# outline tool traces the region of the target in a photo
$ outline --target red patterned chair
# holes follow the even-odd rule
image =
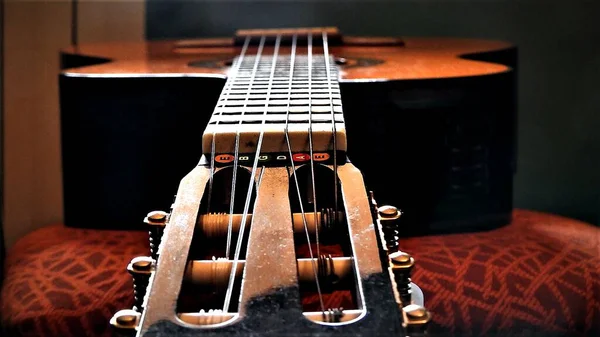
[[[430,332],[431,336],[600,336],[600,229],[578,221],[531,211],[515,210],[512,224],[487,232],[409,238],[402,241],[403,250],[411,252],[418,262],[413,279],[423,289],[427,306],[434,314]],[[132,257],[148,254],[147,231],[109,231],[66,228],[60,224],[35,231],[21,239],[7,255],[6,272],[0,302],[3,336],[111,336],[108,320],[116,310],[133,306],[131,278],[124,268]]]

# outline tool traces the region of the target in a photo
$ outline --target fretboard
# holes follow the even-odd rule
[[[294,56],[277,56],[275,64],[273,56],[247,56],[242,59],[238,58],[232,67],[232,71],[223,89],[208,126],[203,134],[203,153],[207,155],[212,153],[224,163],[233,158],[237,144],[239,154],[246,158],[251,154],[256,153],[258,140],[262,132],[263,137],[260,153],[266,157],[286,157],[290,150],[296,158],[302,158],[310,149],[309,139],[312,138],[312,150],[321,158],[327,153],[346,150],[346,138],[338,78],[338,70],[332,58],[326,64],[324,55],[298,55]]]

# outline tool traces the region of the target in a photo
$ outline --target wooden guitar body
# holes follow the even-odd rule
[[[398,236],[434,230],[473,229],[507,223],[512,209],[512,176],[514,168],[516,48],[504,42],[437,38],[345,38],[333,31],[241,31],[232,39],[86,45],[63,49],[60,80],[66,225],[85,223],[93,227],[135,227],[150,209],[170,209],[166,212],[150,212],[143,222],[150,226],[151,256],[134,259],[128,267],[136,285],[136,307],[117,313],[111,323],[123,332],[143,337],[152,336],[421,336],[430,317],[409,278],[415,259],[398,248]]]
[[[368,188],[375,191],[380,202],[397,205],[403,210],[405,223],[415,232],[457,231],[487,229],[508,223],[512,207],[512,181],[515,168],[516,130],[516,48],[504,42],[445,38],[417,38],[387,39],[345,38],[352,45],[331,46],[331,52],[341,63],[340,83],[348,138],[348,156],[363,173]],[[239,53],[240,47],[232,46],[232,39],[205,39],[196,41],[165,41],[142,43],[116,43],[84,45],[63,50],[60,81],[62,118],[65,215],[67,225],[126,228],[139,226],[139,215],[150,209],[163,209],[172,203],[173,190],[180,180],[199,160],[202,151],[193,149],[201,143],[202,132],[210,117],[225,81],[229,61]]]

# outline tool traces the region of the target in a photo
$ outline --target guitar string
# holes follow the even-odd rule
[[[216,144],[215,146],[216,129],[213,133],[211,143],[211,159],[210,168],[209,185],[207,203],[207,213],[210,214],[211,210],[212,195],[213,187],[213,181],[215,169],[215,156],[216,148],[215,150]]]
[[[223,307],[223,312],[228,312],[234,285],[236,272],[243,239],[244,237],[245,225],[247,220],[254,184],[255,186],[255,177],[264,135],[264,127],[262,127],[259,136],[248,188],[243,212],[238,234],[236,246],[234,253],[234,257]],[[277,60],[278,53],[281,40],[281,36],[278,35],[275,45],[273,57],[272,72],[267,91],[267,101],[271,91],[273,74]],[[256,57],[252,78],[250,82],[253,82],[255,77],[257,68],[260,61],[266,37],[262,35]],[[264,125],[265,121],[266,109],[263,117],[262,124]],[[264,170],[264,166],[261,172],[261,177]]]
[[[312,111],[312,79],[313,57],[312,48],[313,50],[313,38],[312,33],[309,33],[308,38],[308,101],[309,123],[309,151],[310,159],[311,179],[313,203],[313,212],[315,224],[315,239],[316,243],[317,257],[320,256],[319,232],[320,222],[317,213],[318,208],[317,205],[316,192],[314,167],[313,148],[313,144]]]
[[[292,153],[289,134],[289,128],[290,106],[294,68],[296,59],[297,35],[293,35],[290,66],[289,84],[289,88],[287,104],[287,112],[286,117],[285,132],[284,132],[288,150],[291,167],[292,175],[294,179],[303,224],[310,256],[311,264],[315,278],[315,281],[319,299],[320,305],[323,315],[325,315],[325,310],[323,298],[319,280],[318,277],[317,267],[311,245],[306,216],[302,202],[301,194]]]
[[[228,261],[229,259],[231,247],[231,242],[233,234],[233,219],[235,202],[237,179],[237,172],[239,168],[239,155],[240,127],[238,123],[236,127],[236,133],[234,153],[234,161],[232,175],[232,182],[230,196],[230,204],[228,224],[226,244],[226,252],[225,257]],[[238,60],[237,68],[234,75],[235,76],[233,80],[236,81],[239,74],[239,70],[242,66],[243,58],[244,56],[250,41],[250,36],[248,36],[245,42],[242,56]],[[240,122],[241,123],[245,109],[248,103],[250,90],[252,86],[252,80],[246,91],[244,103],[241,109]],[[254,77],[256,69],[256,60],[253,71],[251,76]],[[234,86],[235,82],[230,85]]]
[[[322,31],[323,48],[327,78],[327,85],[329,93],[329,97],[331,113],[332,124],[333,140],[333,149],[334,183],[334,223],[337,223],[338,219],[338,179],[337,146],[337,133],[333,100],[332,86],[330,73],[329,50],[327,33]]]
[[[234,65],[234,66],[230,72],[232,76],[228,80],[228,82],[225,86],[224,90],[225,101],[227,101],[229,94],[231,90],[232,83],[237,77],[237,75],[243,61],[249,45],[250,40],[250,36],[246,36],[241,52]],[[214,178],[215,166],[216,144],[215,140],[216,136],[216,130],[212,133],[211,148],[211,164],[209,182],[209,186],[207,202],[207,213],[210,213],[211,208]]]

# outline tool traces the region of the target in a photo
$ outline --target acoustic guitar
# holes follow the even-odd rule
[[[385,125],[391,118],[378,114],[375,104],[346,107],[364,94],[372,98],[390,89],[413,96],[401,102],[415,106],[436,102],[440,110],[447,102],[469,101],[480,87],[492,86],[493,95],[477,95],[473,101],[487,100],[494,109],[511,109],[514,49],[504,42],[456,39],[364,37],[343,37],[336,28],[324,28],[240,30],[231,38],[82,45],[64,50],[61,89],[66,208],[71,210],[69,197],[79,189],[101,192],[125,174],[131,178],[120,186],[124,194],[171,197],[175,189],[168,177],[185,168],[170,209],[149,212],[143,221],[150,231],[150,255],[135,257],[127,267],[134,280],[135,307],[118,311],[110,322],[118,334],[131,336],[422,336],[432,317],[418,287],[410,281],[415,259],[399,247],[399,238],[406,230],[401,209],[376,202],[380,192],[385,196],[401,193],[390,168],[410,165],[401,153],[378,154],[377,147],[393,151],[395,144],[375,144],[381,137],[372,126],[378,122],[382,129],[397,128],[399,134],[412,125]],[[110,203],[87,202],[80,212],[92,221],[109,222]],[[91,94],[120,108],[116,112],[99,103],[96,113],[88,107],[83,118],[80,107]],[[73,141],[85,144],[103,143],[103,151],[73,155]],[[116,172],[83,183],[93,170]],[[125,158],[133,167],[110,170]],[[79,218],[77,210],[66,213],[66,222]],[[111,138],[111,132],[97,133],[98,127],[123,134]],[[423,87],[440,89],[427,91],[436,95],[423,95]],[[119,205],[121,194],[114,194],[114,203]],[[84,98],[72,99],[74,89]],[[134,105],[129,96],[139,94]],[[136,146],[142,141],[156,146]],[[133,125],[129,114],[138,114]],[[142,190],[134,182],[144,180]],[[91,208],[98,217],[88,217]],[[131,182],[137,189],[126,189]]]

